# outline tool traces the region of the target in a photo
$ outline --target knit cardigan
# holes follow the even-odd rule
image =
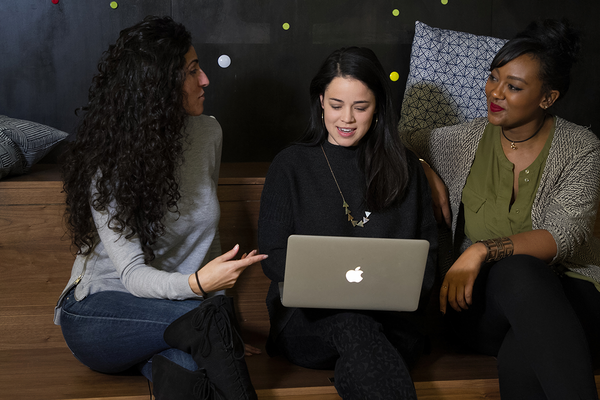
[[[531,210],[532,229],[544,229],[551,233],[557,245],[557,253],[550,265],[559,272],[567,269],[590,278],[600,283],[600,240],[593,236],[593,231],[600,194],[600,141],[589,129],[555,117],[555,131],[548,157]],[[464,234],[464,217],[460,211],[462,191],[474,160],[478,145],[488,121],[484,117],[462,124],[437,129],[400,132],[405,143],[431,165],[448,187],[452,215],[451,248],[445,247],[445,254],[441,254],[443,262],[440,267],[442,275],[447,271],[459,254],[471,244]]]

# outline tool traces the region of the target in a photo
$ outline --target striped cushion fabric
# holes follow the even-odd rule
[[[28,172],[31,167],[51,151],[53,147],[68,136],[67,133],[45,125],[29,121],[10,118],[6,116],[0,115],[0,178],[10,175],[18,175]]]

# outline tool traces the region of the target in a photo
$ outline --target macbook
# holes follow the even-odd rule
[[[429,250],[429,242],[421,239],[397,239],[291,235],[288,240],[284,282],[279,285],[282,303],[287,307],[403,311],[413,311],[417,309]]]

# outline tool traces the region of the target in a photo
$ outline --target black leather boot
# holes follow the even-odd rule
[[[222,399],[206,375],[206,371],[203,368],[196,371],[191,371],[175,363],[163,356],[159,355],[155,355],[152,360],[152,369],[153,387],[154,395],[156,400],[211,400]]]
[[[191,354],[199,367],[205,369],[208,377],[225,399],[230,400],[256,400],[257,396],[250,379],[244,357],[245,349],[235,317],[232,298],[219,295],[204,300],[198,308],[187,313],[175,321],[165,330],[164,339],[168,345]]]

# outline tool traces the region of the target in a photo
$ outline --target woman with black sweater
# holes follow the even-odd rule
[[[418,357],[423,345],[423,338],[402,314],[394,312],[381,312],[287,308],[281,304],[278,283],[283,281],[287,240],[291,234],[418,239],[426,239],[431,243],[422,290],[421,306],[425,303],[434,280],[437,244],[436,223],[432,212],[430,190],[418,159],[402,145],[396,131],[397,122],[385,73],[375,54],[369,49],[353,47],[337,50],[328,57],[312,81],[310,89],[311,115],[308,128],[300,142],[282,151],[271,164],[262,194],[259,222],[259,248],[270,257],[262,262],[264,272],[272,281],[266,300],[272,328],[266,350],[272,355],[281,354],[295,364],[310,368],[335,369],[335,388],[344,399],[384,398],[416,399],[415,390],[407,366]]]

